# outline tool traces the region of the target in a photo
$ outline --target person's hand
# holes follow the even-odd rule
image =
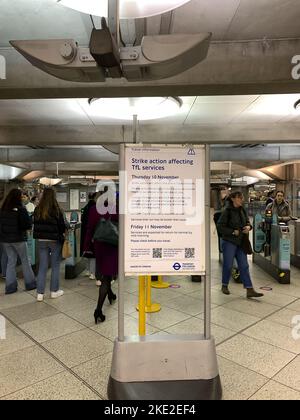
[[[235,229],[233,233],[234,235],[234,236],[238,237],[240,235],[240,231],[237,229]]]
[[[245,234],[249,234],[250,230],[251,230],[250,226],[245,226],[243,229],[243,233]]]

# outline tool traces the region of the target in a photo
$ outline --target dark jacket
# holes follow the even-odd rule
[[[34,226],[33,237],[36,239],[49,240],[63,242],[64,240],[64,235],[67,228],[64,217],[63,213],[59,213],[59,217],[54,216],[50,216],[45,220],[39,219],[37,216],[36,210],[34,213]]]
[[[84,247],[85,239],[87,231],[88,222],[90,209],[95,206],[96,206],[96,202],[94,200],[90,200],[86,206],[82,209],[81,214],[81,238],[80,251],[80,255],[83,256],[84,252]],[[93,252],[90,254],[84,255],[88,258],[95,258],[95,256]]]
[[[224,210],[221,216],[218,221],[217,226],[219,235],[221,236],[223,240],[228,241],[238,246],[242,246],[242,240],[243,236],[241,232],[245,226],[250,226],[252,229],[246,210],[242,207],[236,208],[230,203]],[[234,236],[233,233],[235,230],[240,230],[240,236]]]
[[[32,223],[27,211],[25,207],[21,206],[10,211],[0,211],[0,242],[9,243],[16,243],[23,242],[27,241],[27,235],[26,231],[31,229]]]

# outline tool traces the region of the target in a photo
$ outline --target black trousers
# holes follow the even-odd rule
[[[113,277],[111,276],[102,276],[101,281],[101,285],[99,289],[99,296],[98,300],[97,309],[102,311],[102,308],[105,300],[108,295],[108,299],[112,300],[115,295],[114,294],[111,288],[111,283],[113,279]]]

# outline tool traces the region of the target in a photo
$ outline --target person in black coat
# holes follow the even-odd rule
[[[93,249],[88,253],[84,253],[84,247],[87,230],[89,219],[90,209],[96,205],[96,201],[97,193],[95,192],[93,193],[89,193],[89,201],[86,206],[82,209],[81,214],[81,233],[80,256],[87,258],[87,268],[86,275],[90,277],[91,280],[95,280],[96,270],[96,259],[95,254]]]
[[[44,298],[46,279],[49,263],[49,256],[51,259],[51,268],[50,297],[53,299],[57,298],[63,295],[63,291],[59,289],[60,277],[60,267],[62,256],[62,248],[68,226],[66,224],[64,215],[57,202],[55,192],[52,188],[46,188],[43,193],[41,200],[34,213],[34,229],[33,234],[34,238],[38,240],[39,258],[39,270],[37,278],[37,301],[42,302]]]
[[[243,206],[244,198],[243,194],[238,191],[230,194],[228,203],[217,223],[218,232],[222,239],[223,263],[222,288],[222,292],[226,295],[230,294],[228,287],[231,276],[231,274],[234,258],[236,258],[242,282],[247,290],[247,298],[256,298],[264,296],[253,289],[252,281],[250,275],[247,255],[244,249],[243,241],[245,240],[249,241],[249,233],[252,228],[247,213]]]
[[[32,229],[32,223],[27,211],[22,204],[22,192],[18,189],[12,189],[9,193],[1,208],[0,217],[0,242],[2,242],[6,254],[8,258],[7,262],[6,277],[6,294],[12,294],[18,291],[18,285],[16,271],[17,259],[20,258],[23,272],[26,290],[32,290],[36,289],[36,280],[29,259],[27,243],[27,230]]]

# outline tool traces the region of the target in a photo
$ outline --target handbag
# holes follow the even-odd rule
[[[118,223],[116,222],[112,222],[111,219],[107,219],[101,218],[96,227],[95,232],[93,238],[94,241],[97,241],[105,243],[114,246],[118,246],[119,233],[118,228]]]
[[[63,259],[67,259],[71,257],[72,255],[72,251],[71,246],[69,240],[65,240],[63,244],[62,253],[62,255]]]
[[[241,247],[243,251],[244,251],[246,255],[252,255],[253,253],[253,251],[251,243],[249,239],[249,235],[247,234],[243,234],[242,236],[242,240]]]

